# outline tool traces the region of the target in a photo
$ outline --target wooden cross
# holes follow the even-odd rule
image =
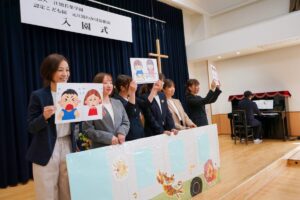
[[[158,70],[160,74],[162,72],[161,63],[161,58],[168,58],[168,55],[165,55],[161,54],[160,49],[160,43],[159,39],[156,39],[156,46],[157,52],[155,53],[150,53],[147,55],[154,57],[156,57],[158,65]]]

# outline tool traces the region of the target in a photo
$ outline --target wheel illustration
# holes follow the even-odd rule
[[[202,192],[202,188],[203,184],[201,179],[200,177],[197,177],[193,178],[193,179],[190,186],[190,190],[191,196],[196,196],[196,195],[201,193]]]

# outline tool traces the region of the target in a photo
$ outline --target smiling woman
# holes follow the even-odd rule
[[[56,97],[56,93],[57,83],[62,83],[67,82],[70,75],[68,62],[64,56],[57,54],[51,54],[44,59],[41,66],[41,75],[43,79],[45,87],[32,92],[28,109],[28,130],[33,136],[32,141],[27,153],[27,159],[32,162],[33,174],[37,199],[70,199],[70,195],[65,156],[72,151],[71,146],[75,149],[74,146],[73,137],[72,128],[70,123],[55,125],[54,120],[55,108],[53,104]],[[61,103],[69,107],[68,99],[74,99],[71,97],[74,93],[70,92],[63,94],[62,101]],[[65,118],[65,113],[61,116]]]

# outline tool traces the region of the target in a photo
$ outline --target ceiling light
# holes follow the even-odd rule
[[[223,57],[219,56],[216,58],[220,59]]]
[[[240,54],[239,50],[238,52],[236,52],[237,55],[241,55]]]

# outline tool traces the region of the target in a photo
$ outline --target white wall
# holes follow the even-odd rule
[[[184,27],[186,46],[193,42],[203,40],[209,36],[213,36],[221,33],[237,29],[246,26],[277,17],[289,13],[289,4],[290,0],[259,0],[252,4],[247,5],[219,15],[211,17],[208,17],[208,15],[205,17],[199,14],[192,14],[183,10]]]
[[[205,35],[204,30],[204,25],[203,16],[198,14],[191,14],[184,11],[183,12],[184,31],[185,37],[185,41],[186,45],[188,45],[196,41],[198,41],[204,39]]]
[[[289,100],[289,111],[300,111],[300,45],[291,47],[271,51],[227,60],[215,62],[215,65],[218,71],[219,77],[221,81],[223,92],[216,103],[212,105],[212,114],[223,114],[231,112],[231,105],[227,98],[231,95],[242,94],[246,90],[250,90],[253,92],[262,92],[284,90],[289,90],[292,96]]]
[[[259,0],[252,4],[235,9],[231,11],[211,18],[210,23],[211,23],[210,28],[211,35],[214,35],[235,29],[269,19],[289,13],[289,6],[290,0]]]

